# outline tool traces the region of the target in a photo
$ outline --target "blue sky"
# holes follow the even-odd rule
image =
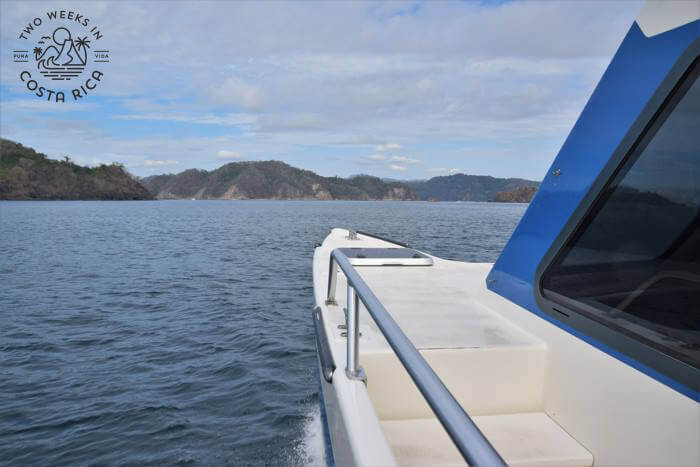
[[[275,159],[325,175],[369,174],[400,179],[417,179],[459,172],[463,173],[541,179],[639,9],[638,2],[501,2],[261,2],[1,2],[0,134],[59,159],[67,154],[81,164],[122,162],[132,173],[143,176],[195,168],[212,169],[231,161]],[[18,79],[24,65],[12,62],[12,51],[35,46],[18,38],[23,26],[34,18],[59,9],[77,11],[99,27],[104,36],[95,44],[110,50],[111,63],[100,64],[105,76],[93,93],[77,102],[56,103],[36,98]],[[72,82],[54,88],[70,90]]]

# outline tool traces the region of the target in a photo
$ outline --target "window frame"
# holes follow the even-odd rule
[[[613,154],[538,265],[533,283],[535,301],[543,312],[577,333],[592,339],[602,345],[596,345],[602,350],[629,364],[630,360],[642,364],[634,366],[677,390],[687,394],[678,385],[695,393],[696,399],[700,386],[700,370],[685,362],[681,361],[625,332],[610,327],[583,314],[576,310],[575,300],[556,294],[557,301],[544,296],[543,281],[546,271],[559,260],[566,245],[577,235],[586,219],[604,198],[606,189],[613,181],[648,133],[655,130],[655,124],[661,118],[666,119],[665,110],[677,103],[678,92],[694,69],[700,65],[700,39],[696,39],[681,56],[655,92]]]

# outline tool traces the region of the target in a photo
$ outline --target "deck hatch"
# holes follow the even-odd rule
[[[342,253],[347,257],[353,266],[433,266],[433,261],[431,257],[414,249],[408,248],[341,248]]]

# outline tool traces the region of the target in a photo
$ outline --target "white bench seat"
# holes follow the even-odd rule
[[[593,466],[593,456],[543,412],[512,414],[475,416],[473,420],[504,459],[508,465],[520,467],[580,467]],[[381,421],[382,428],[399,465],[465,465],[463,458],[436,418],[425,419],[391,420]]]

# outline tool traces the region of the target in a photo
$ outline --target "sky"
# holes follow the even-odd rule
[[[479,1],[369,2],[352,1],[166,2],[74,2],[2,1],[0,7],[0,135],[58,159],[68,155],[79,164],[122,163],[131,173],[141,176],[178,172],[190,168],[213,169],[232,161],[276,159],[326,176],[364,174],[397,179],[418,179],[461,173],[541,180],[641,7],[637,1],[537,2]],[[13,50],[32,50],[40,36],[59,23],[45,19],[47,11],[68,10],[90,20],[86,32],[96,25],[102,37],[92,37],[91,50],[109,50],[109,63],[91,63],[82,75],[64,83],[48,81],[36,73],[36,63],[13,63]],[[30,70],[41,85],[66,92],[66,103],[37,97],[20,79],[21,71]],[[89,94],[74,101],[70,90],[81,85],[96,66],[104,74]],[[26,41],[18,36],[36,16],[44,19]],[[81,25],[67,20],[70,30],[80,31]]]

